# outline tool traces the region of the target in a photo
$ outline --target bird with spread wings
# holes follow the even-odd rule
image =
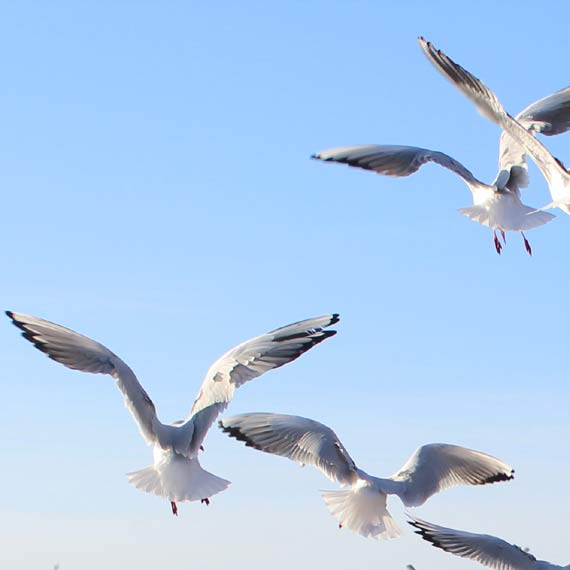
[[[226,489],[230,482],[202,469],[198,457],[206,434],[218,415],[227,407],[233,397],[236,388],[268,371],[290,363],[321,342],[334,335],[337,331],[326,329],[340,320],[337,314],[315,317],[282,327],[244,342],[231,349],[209,367],[187,419],[168,425],[162,423],[158,418],[154,404],[129,366],[110,350],[98,342],[65,327],[33,316],[8,311],[7,315],[22,332],[24,337],[52,359],[73,370],[111,375],[124,397],[126,406],[132,415],[145,441],[153,447],[154,465],[128,474],[129,480],[137,489],[163,497],[170,501],[173,514],[178,514],[177,501],[200,501],[209,504],[209,497]]]

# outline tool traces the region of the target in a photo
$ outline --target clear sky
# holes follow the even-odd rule
[[[395,472],[419,444],[440,441],[481,449],[508,461],[517,469],[515,482],[478,488],[456,488],[440,494],[413,512],[438,524],[501,536],[531,549],[536,556],[566,565],[569,455],[568,306],[570,219],[559,210],[553,223],[527,233],[535,255],[526,255],[520,236],[510,233],[502,257],[495,254],[490,231],[455,212],[472,201],[462,179],[431,164],[409,179],[388,178],[309,160],[310,153],[336,146],[371,143],[418,145],[450,153],[485,181],[495,177],[499,131],[432,68],[415,43],[422,34],[489,85],[512,113],[569,83],[568,2],[472,2],[183,2],[106,1],[3,2],[0,11],[0,50],[2,54],[0,177],[4,213],[0,227],[3,275],[0,286],[3,308],[34,314],[65,325],[103,342],[131,365],[156,404],[163,422],[185,418],[209,363],[238,342],[292,321],[330,312],[340,312],[339,334],[290,365],[252,382],[238,392],[227,413],[270,411],[310,416],[333,427],[361,468],[383,477]],[[317,491],[337,488],[315,470],[248,449],[213,428],[206,440],[202,466],[234,483],[208,506],[183,503],[176,519],[165,501],[136,491],[123,474],[147,466],[152,459],[111,378],[72,372],[35,351],[5,319],[0,329],[2,363],[0,566],[14,570],[50,569],[58,561],[62,570],[238,569],[355,568],[466,570],[478,566],[434,549],[411,533],[398,498],[389,499],[389,508],[406,533],[399,541],[375,542],[338,529]],[[551,201],[540,173],[531,165],[531,184],[523,201],[537,207]],[[570,160],[570,134],[545,141],[563,159]]]

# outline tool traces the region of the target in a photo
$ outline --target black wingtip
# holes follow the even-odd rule
[[[482,484],[490,484],[498,482],[509,481],[514,479],[515,472],[513,468],[510,473],[499,473],[491,476],[484,480]]]
[[[418,523],[414,520],[407,520],[406,522],[417,530],[413,531],[417,534],[421,534],[421,528]]]
[[[45,354],[50,358],[56,361],[59,361],[55,357],[46,350],[46,342],[41,340],[38,333],[32,330],[29,326],[25,321],[21,321],[17,319],[12,311],[5,311],[5,314],[12,320],[12,324],[22,331],[21,336],[23,337],[39,350]]]
[[[13,311],[7,310],[6,309],[5,313],[11,320],[13,325],[17,327],[19,329],[23,331],[23,336],[28,331],[25,327],[25,323],[17,319]]]
[[[231,426],[224,426],[222,419],[217,423],[222,431],[238,441],[241,441],[245,443],[246,447],[251,447],[258,450],[262,449],[257,445],[238,428]]]
[[[433,536],[423,527],[416,521],[407,521],[409,524],[417,529],[414,532],[419,535],[425,540],[431,543],[435,547],[440,549],[445,550],[441,543]]]
[[[340,318],[338,312],[330,315],[328,323],[311,329],[307,329],[287,335],[282,335],[274,339],[277,342],[285,342],[296,339],[308,338],[312,338],[312,343],[308,343],[304,349],[299,354],[299,356],[317,344],[330,337],[335,335],[338,331],[334,330],[329,330],[326,328],[339,322]],[[278,331],[282,329],[277,329]]]
[[[310,155],[310,159],[314,159],[316,160],[320,159],[319,155],[318,153],[314,153]]]
[[[27,328],[25,327],[25,323],[21,321],[16,318],[14,312],[8,310],[4,312],[11,320],[13,325],[17,327],[19,329],[23,331],[22,334],[24,337],[28,332]]]

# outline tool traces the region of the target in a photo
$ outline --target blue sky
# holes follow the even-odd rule
[[[5,206],[0,232],[4,273],[0,288],[4,308],[34,314],[76,329],[104,343],[131,365],[155,402],[163,422],[184,418],[210,363],[236,343],[294,320],[339,311],[339,334],[293,363],[239,390],[228,412],[273,411],[308,416],[331,425],[362,469],[381,476],[393,474],[419,445],[440,440],[485,450],[513,464],[517,475],[514,483],[446,491],[413,512],[435,523],[502,536],[555,563],[568,563],[563,537],[570,500],[564,486],[570,468],[567,363],[568,340],[569,220],[561,211],[551,224],[527,233],[535,254],[529,259],[519,236],[510,234],[501,258],[495,253],[490,232],[454,211],[472,202],[463,181],[438,166],[427,166],[411,178],[393,179],[308,160],[313,152],[340,145],[373,143],[417,145],[448,152],[485,181],[495,178],[499,130],[431,68],[415,41],[422,34],[493,88],[511,113],[570,83],[567,67],[569,5],[551,1],[551,17],[531,2],[483,2],[466,7],[456,2],[17,2],[2,3],[0,25],[3,79],[0,183]],[[2,469],[0,479],[1,566],[13,568],[112,569],[261,568],[285,569],[303,567],[403,569],[410,562],[419,570],[477,567],[428,546],[409,530],[397,541],[375,543],[338,529],[317,492],[334,487],[319,472],[244,448],[214,429],[205,441],[204,467],[234,483],[208,507],[184,503],[176,520],[163,500],[138,493],[123,474],[147,466],[152,458],[110,378],[76,373],[49,361],[24,341],[6,319],[0,330],[3,353]],[[541,174],[531,165],[531,184],[523,201],[538,207],[550,200]],[[545,143],[568,162],[569,135]],[[388,508],[404,527],[403,506],[394,498]]]

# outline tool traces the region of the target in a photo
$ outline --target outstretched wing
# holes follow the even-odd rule
[[[532,127],[533,132],[540,133],[547,136],[551,136],[561,134],[570,130],[570,87],[566,87],[531,104],[518,114],[515,119],[525,126],[528,125]]]
[[[233,397],[236,388],[270,370],[278,368],[295,360],[316,345],[334,335],[337,331],[324,329],[340,321],[337,313],[305,320],[285,326],[247,341],[228,351],[209,368],[192,408],[189,420],[194,423],[193,449],[198,448],[214,420],[227,406]]]
[[[86,372],[112,375],[125,399],[126,406],[134,418],[144,438],[149,444],[155,442],[157,430],[161,425],[157,418],[155,407],[149,396],[140,384],[132,370],[116,355],[103,345],[89,338],[62,326],[33,316],[7,311],[6,313],[15,325],[23,331],[22,335],[38,349],[54,360],[72,369]]]
[[[421,447],[413,454],[402,468],[390,479],[400,483],[395,491],[400,497],[406,506],[419,506],[434,494],[447,488],[458,485],[480,485],[514,479],[514,471],[509,465],[494,457],[482,452],[454,445],[444,444],[429,444]]]
[[[539,133],[548,136],[558,135],[570,130],[570,88],[566,87],[531,104],[518,114],[515,119],[533,135]],[[494,183],[501,187],[505,186],[512,190],[517,190],[528,186],[528,169],[526,161],[526,153],[520,144],[507,133],[503,131],[500,138],[499,151],[499,171]]]
[[[344,485],[352,484],[356,477],[356,466],[337,436],[330,428],[316,421],[297,416],[267,413],[248,413],[222,419],[219,423],[221,429],[232,437],[258,450],[288,458],[301,464],[309,464],[319,469],[332,480]]]
[[[497,570],[534,570],[536,563],[535,557],[520,548],[501,539],[490,535],[471,533],[439,526],[409,515],[412,520],[408,523],[418,529],[416,533],[434,546],[457,556],[468,558]]]
[[[561,164],[557,161],[540,141],[510,116],[505,110],[496,95],[478,79],[424,39],[418,38],[420,46],[431,63],[449,80],[474,103],[481,114],[499,126],[522,145],[524,149],[532,158],[547,180],[554,202],[564,197],[564,183],[568,178],[568,174]]]
[[[403,177],[415,173],[420,167],[429,162],[433,162],[450,170],[460,176],[471,189],[471,185],[486,185],[475,178],[473,174],[462,164],[445,153],[417,147],[388,145],[360,145],[331,149],[314,154],[311,158],[331,162],[343,163],[351,166],[373,171],[385,175]]]

